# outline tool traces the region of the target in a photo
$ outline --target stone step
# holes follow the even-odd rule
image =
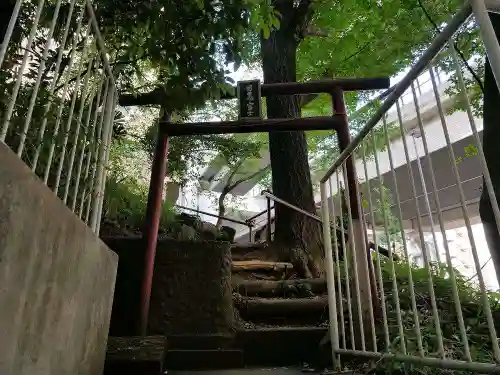
[[[165,361],[165,368],[167,371],[172,370],[216,370],[238,368],[244,368],[244,358],[242,350],[233,349],[199,350],[182,350],[174,349],[167,351]]]
[[[234,306],[238,309],[240,317],[245,321],[258,324],[262,324],[284,326],[314,326],[319,324],[328,318],[328,303],[326,295],[304,298],[264,298],[254,297],[244,298],[246,297],[233,298]]]
[[[168,336],[168,346],[169,350],[204,350],[227,349],[231,349],[234,343],[235,337],[234,335],[217,334],[187,334],[183,335],[177,334]]]
[[[282,367],[276,367],[272,368],[250,368],[238,369],[218,370],[196,371],[184,371],[180,370],[176,371],[169,371],[168,375],[234,375],[298,375],[302,375],[304,374],[300,368]]]
[[[280,280],[249,280],[234,278],[232,279],[233,292],[239,293],[242,297],[259,297],[263,298],[281,297],[294,298],[327,293],[326,280],[321,278],[315,279],[302,279]]]
[[[166,349],[166,339],[162,336],[150,336],[148,337],[109,337],[105,363],[103,375],[135,375],[139,374],[148,375],[158,375],[163,374],[163,366]]]
[[[327,332],[327,328],[319,327],[276,327],[274,328],[246,329],[237,332],[235,346],[243,350],[244,354],[244,361],[246,366],[288,366],[299,365],[303,362],[310,363],[316,363],[321,360],[323,355],[320,351],[319,344],[321,340]]]

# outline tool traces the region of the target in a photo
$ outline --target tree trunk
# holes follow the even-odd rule
[[[273,132],[268,134],[273,182],[273,193],[280,198],[311,213],[315,213],[315,206],[308,157],[306,137],[304,132]],[[276,215],[274,243],[280,259],[284,261],[291,261],[300,276],[308,278],[321,276],[323,272],[323,251],[320,225],[303,215],[280,204],[276,204]],[[273,31],[268,39],[262,39],[261,48],[264,79],[265,83],[286,82],[296,82],[296,52],[298,45],[296,26],[293,22],[296,10],[291,2],[276,2],[275,6],[281,14],[281,25],[279,29]],[[300,117],[299,96],[272,96],[267,98],[267,112],[268,118],[295,118]]]
[[[500,203],[500,149],[497,142],[500,137],[500,95],[488,59],[486,59],[485,66],[484,91],[483,118],[484,129],[483,130],[483,147],[486,160],[493,184],[496,198]],[[488,194],[486,186],[483,179],[483,188],[480,201],[479,211],[488,247],[496,270],[497,278],[500,283],[500,235],[496,223],[491,203]],[[500,14],[490,13],[490,17],[494,27],[497,37],[500,35]]]
[[[222,216],[226,215],[225,214],[225,206],[224,202],[226,197],[230,190],[226,187],[228,186],[224,187],[219,197],[218,202],[218,214],[219,218],[218,218],[216,223],[216,227],[220,229],[221,225],[222,227],[223,220]]]

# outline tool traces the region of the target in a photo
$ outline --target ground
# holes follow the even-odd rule
[[[298,368],[284,367],[277,368],[257,368],[245,369],[223,370],[201,371],[168,371],[168,375],[214,375],[218,374],[223,375],[256,375],[260,374],[279,375],[294,375],[303,374],[302,370]]]

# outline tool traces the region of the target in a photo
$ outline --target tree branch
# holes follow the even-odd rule
[[[145,54],[143,54],[143,55],[134,59],[123,61],[118,60],[112,63],[110,63],[111,66],[124,65],[132,64],[149,57],[149,55]]]
[[[218,228],[222,225],[223,220],[222,217],[225,213],[225,207],[224,202],[227,195],[240,184],[253,179],[266,170],[270,167],[269,165],[263,168],[262,168],[248,176],[239,179],[233,183],[230,182],[234,177],[244,161],[242,158],[233,169],[226,183],[226,184],[222,190],[220,195],[218,201],[219,212],[218,213],[219,217],[216,224]]]
[[[456,51],[459,55],[465,65],[466,69],[468,70],[475,80],[483,93],[484,95],[484,87],[482,82],[478,75],[474,71],[468,63],[463,53],[456,42],[453,42],[453,45]],[[417,0],[419,6],[422,10],[427,19],[438,33],[442,32],[441,31],[437,24],[432,18],[427,10],[423,4],[422,0]]]
[[[147,57],[148,56],[144,55],[142,56],[132,60],[124,61],[115,61],[109,65],[113,67],[121,65],[126,65],[134,63],[143,59]],[[84,76],[87,72],[87,70],[85,70],[78,75],[70,79],[67,84],[70,84],[75,81],[79,78],[83,78]],[[64,85],[65,84],[62,84],[57,87],[56,86],[55,92],[59,91]],[[95,70],[94,65],[91,70],[91,71]]]
[[[260,169],[248,176],[242,178],[233,183],[230,187],[229,191],[233,190],[235,188],[240,184],[251,180],[263,173],[270,168],[270,165]]]
[[[300,25],[301,19],[305,18],[305,17],[310,10],[312,4],[312,0],[301,0],[297,7],[296,8],[294,20],[296,25]]]
[[[153,90],[149,92],[145,93],[133,94],[121,94],[119,97],[119,106],[134,106],[157,105],[163,105],[166,103],[170,103],[177,99],[173,93],[167,93],[163,87],[158,87]],[[220,96],[215,99],[235,99],[235,96],[230,93],[226,91],[220,91]],[[215,98],[212,97],[208,97],[207,100]]]
[[[302,108],[309,104],[311,102],[318,97],[318,94],[307,94],[301,96],[299,105],[301,109]],[[364,45],[357,50],[346,58],[341,61],[340,65],[345,63],[351,59],[355,57],[368,47],[372,42],[373,41],[367,41]],[[324,73],[323,72],[322,77],[327,79],[328,78],[332,76],[332,73],[330,69],[326,69]]]
[[[305,29],[304,34],[304,36],[309,36],[324,37],[328,37],[329,35],[328,31],[316,28],[314,26],[310,25]]]
[[[88,71],[86,68],[85,70],[80,73],[80,74],[75,76],[69,80],[68,81],[67,83],[59,85],[59,86],[55,88],[54,92],[57,92],[66,85],[68,85],[80,78],[80,79],[84,77],[87,73]],[[92,67],[90,70],[91,73],[94,69],[95,70],[93,66]]]
[[[162,87],[159,87],[150,92],[138,94],[121,94],[119,97],[119,106],[132,106],[155,105],[161,105],[169,100],[168,95]],[[301,108],[308,104],[319,96],[316,94],[307,94],[299,96],[301,97],[299,104]],[[372,42],[368,41],[356,51],[341,61],[340,64],[343,64],[355,57],[366,49]],[[220,99],[233,99],[234,96],[225,92],[221,92]],[[333,75],[330,69],[326,69],[322,76],[323,79],[327,79]]]
[[[356,51],[343,60],[342,59],[341,64],[343,64],[351,59],[355,57],[367,48],[372,42],[373,41],[367,41],[365,44]]]
[[[157,88],[152,91],[147,93],[133,94],[121,94],[119,97],[119,106],[133,106],[156,105],[161,105],[167,101],[167,96],[165,92],[162,88]]]
[[[299,42],[305,37],[307,29],[311,20],[313,13],[312,4],[312,0],[301,0],[298,5],[294,10],[293,17],[290,23],[290,28],[295,34],[297,42]]]
[[[231,171],[226,183],[226,188],[227,186],[229,190],[232,190],[231,182],[234,177],[244,162],[244,159],[240,159],[238,162]]]

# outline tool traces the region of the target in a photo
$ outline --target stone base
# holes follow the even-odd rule
[[[193,242],[164,239],[159,241],[157,248],[149,317],[148,334],[183,335],[205,335],[209,334],[230,335],[234,333],[235,324],[232,300],[231,271],[231,256],[229,242]],[[118,276],[111,325],[111,335],[131,335],[138,316],[140,285],[143,269],[143,241],[139,238],[103,239],[119,256]]]
[[[163,366],[166,354],[166,339],[162,336],[151,336],[147,337],[109,337],[105,365],[103,375],[130,375],[145,374],[158,375],[163,374]]]

